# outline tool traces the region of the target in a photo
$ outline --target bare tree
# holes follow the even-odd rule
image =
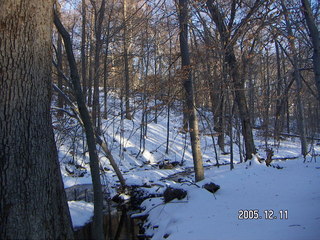
[[[125,113],[126,118],[130,120],[132,118],[131,114],[130,105],[130,98],[129,100],[130,94],[130,81],[129,62],[129,53],[130,49],[128,29],[128,22],[129,24],[128,15],[128,6],[127,1],[129,0],[123,0],[123,23],[124,21],[123,30],[123,42],[124,62],[124,76],[125,82],[124,80],[125,86]]]
[[[317,87],[318,93],[318,99],[320,102],[320,35],[311,9],[310,2],[307,0],[301,0],[302,6],[302,8],[306,21],[310,34],[310,37],[312,41],[313,47],[313,66],[315,77],[315,83]]]
[[[106,1],[104,0],[101,1],[101,5],[98,10],[97,6],[97,3],[93,0],[91,0],[92,3],[94,7],[95,17],[95,38],[96,42],[95,47],[94,68],[94,91],[93,96],[92,117],[93,125],[96,129],[97,133],[100,134],[101,117],[100,112],[99,87],[100,69],[100,55],[102,44],[102,40],[101,36],[103,20],[104,18]]]
[[[195,100],[193,83],[192,74],[192,67],[190,61],[188,42],[188,18],[189,20],[188,0],[179,0],[179,13],[180,35],[180,47],[182,66],[182,72],[183,84],[185,89],[186,97],[186,106],[188,114],[189,126],[189,131],[190,135],[193,158],[195,173],[195,182],[200,181],[204,179],[204,172],[202,162],[202,156],[200,142],[198,123],[197,115],[195,105]]]
[[[61,22],[56,13],[54,15],[54,23],[62,37],[64,42],[68,60],[70,69],[70,73],[75,95],[78,105],[81,118],[85,129],[87,140],[88,147],[90,158],[90,165],[92,181],[93,185],[94,197],[94,211],[93,224],[92,239],[104,239],[103,235],[103,199],[101,182],[100,177],[99,161],[96,146],[95,134],[89,113],[85,103],[80,83],[80,77],[77,68],[76,63],[73,52],[70,38],[69,34],[64,27]]]
[[[296,48],[292,26],[289,16],[289,12],[285,4],[284,0],[281,0],[281,4],[283,13],[284,14],[287,33],[287,37],[289,44],[291,52],[292,57],[293,73],[293,78],[296,83],[297,89],[297,120],[298,128],[300,136],[301,148],[301,153],[305,158],[307,154],[307,150],[306,129],[305,122],[304,109],[301,95],[302,87],[302,81],[299,70],[299,66],[298,53]]]
[[[221,43],[224,49],[225,61],[229,65],[230,73],[231,77],[235,91],[235,100],[237,103],[242,124],[242,133],[244,138],[246,151],[246,159],[252,159],[252,154],[256,153],[253,137],[252,128],[250,120],[250,116],[247,104],[247,102],[244,90],[245,86],[244,80],[241,76],[239,69],[239,64],[237,60],[235,55],[234,46],[237,40],[241,35],[245,29],[250,19],[255,12],[260,6],[262,1],[260,0],[256,0],[244,18],[242,18],[239,24],[235,24],[235,18],[237,9],[236,7],[237,1],[233,0],[231,3],[231,14],[228,25],[226,24],[226,20],[224,16],[220,11],[218,7],[213,0],[207,0],[207,6],[210,12],[212,18],[215,23],[220,36]]]
[[[87,47],[86,46],[86,31],[87,17],[86,10],[87,6],[86,4],[86,0],[82,0],[82,22],[81,41],[81,73],[83,90],[84,96],[86,96],[87,90],[87,68],[86,51]]]

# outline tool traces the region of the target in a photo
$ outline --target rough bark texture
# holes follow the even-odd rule
[[[71,222],[62,181],[51,122],[50,109],[51,91],[51,34],[53,1],[19,0],[1,1],[0,16],[0,239],[69,239],[73,238]]]
[[[186,93],[186,102],[189,118],[189,129],[191,140],[193,158],[195,173],[195,182],[200,181],[204,179],[204,172],[202,162],[202,155],[200,147],[200,139],[199,134],[198,123],[195,106],[195,101],[190,60],[188,42],[188,5],[187,0],[179,0],[179,7],[180,15],[179,13],[180,33],[180,47],[182,63],[182,71],[184,86]]]
[[[80,79],[73,52],[70,37],[68,33],[60,21],[60,20],[55,12],[54,17],[54,23],[57,28],[63,39],[66,51],[70,69],[70,73],[75,95],[79,109],[80,116],[84,126],[86,135],[90,159],[90,166],[93,186],[94,196],[94,211],[93,224],[92,239],[103,239],[103,201],[102,188],[100,178],[99,161],[96,148],[96,143],[94,130],[88,110],[86,106],[81,87],[80,83]]]
[[[62,70],[63,68],[63,64],[62,47],[62,40],[60,35],[58,33],[57,46],[57,64],[58,69]],[[60,71],[58,71],[58,87],[61,89],[63,89],[63,77]],[[58,100],[57,102],[58,108],[62,109],[64,104],[63,99],[59,94],[58,96]],[[59,110],[57,114],[58,117],[62,117],[64,113],[64,112]],[[57,9],[58,7],[58,12],[60,15],[60,7],[58,4]]]

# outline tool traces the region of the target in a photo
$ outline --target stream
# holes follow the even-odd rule
[[[134,201],[121,205],[117,205],[110,200],[110,196],[106,195],[104,203],[105,209],[105,213],[103,221],[105,237],[105,240],[127,240],[150,239],[144,235],[144,231],[142,227],[140,227],[143,223],[141,219],[132,219],[131,215],[136,212],[138,206]],[[93,202],[93,188],[92,184],[79,184],[65,189],[68,201],[80,201]],[[187,179],[192,183],[193,176],[192,174],[194,173],[193,168],[188,168],[183,171],[173,174],[161,180],[168,180],[176,182],[186,181]],[[84,226],[75,230],[75,239],[90,239],[91,237],[92,225],[91,221]],[[208,166],[205,168],[213,167],[215,166]]]
[[[144,235],[140,233],[142,232],[140,227],[142,223],[141,220],[130,218],[131,214],[135,213],[131,208],[130,203],[124,205],[118,206],[112,205],[110,199],[109,202],[105,202],[106,206],[106,212],[103,221],[105,237],[105,240],[132,240],[145,239]],[[65,189],[68,201],[82,201],[93,202],[93,188],[91,184],[79,184]],[[91,237],[92,225],[91,221],[84,226],[75,230],[75,239],[90,239]]]
[[[130,217],[131,213],[127,210],[127,206],[123,206],[119,209],[115,209],[109,214],[104,215],[103,223],[104,227],[105,237],[106,240],[133,240],[144,239],[143,235],[139,235],[140,228],[138,224],[138,220],[133,219]],[[75,231],[75,239],[91,239],[92,221],[81,228]]]

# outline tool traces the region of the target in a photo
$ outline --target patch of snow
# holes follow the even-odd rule
[[[319,163],[313,163],[303,164],[301,159],[297,161],[289,161],[282,163],[283,169],[277,169],[270,167],[253,165],[252,168],[246,168],[244,164],[237,165],[233,171],[225,171],[228,166],[206,170],[206,180],[196,184],[200,186],[205,182],[212,181],[220,185],[221,189],[213,194],[204,189],[194,185],[181,185],[181,187],[188,191],[188,198],[174,201],[164,205],[162,198],[149,199],[144,201],[142,205],[149,216],[145,225],[147,235],[152,235],[154,240],[161,239],[195,239],[203,240],[226,239],[262,240],[277,239],[297,239],[315,240],[320,238],[320,210],[319,206],[320,198],[319,184],[320,180]],[[248,211],[258,210],[261,219],[239,219],[241,210]],[[272,220],[266,219],[266,210],[273,210]],[[286,210],[289,219],[280,219],[282,213],[283,218]]]
[[[93,203],[89,203],[84,201],[68,201],[69,208],[72,220],[73,227],[76,229],[83,226],[90,221],[93,215],[93,212],[94,208]]]

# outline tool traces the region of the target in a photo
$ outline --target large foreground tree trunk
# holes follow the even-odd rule
[[[53,1],[21,0],[7,0],[1,1],[0,16],[0,239],[69,239],[73,238],[71,222],[62,181],[51,122],[50,109],[51,91],[51,34]]]
[[[195,172],[195,182],[200,181],[204,179],[204,172],[202,162],[202,157],[200,145],[200,141],[198,123],[196,111],[195,106],[195,101],[193,84],[189,52],[188,43],[188,5],[187,0],[179,0],[179,7],[180,39],[180,47],[182,63],[182,73],[185,91],[186,91],[186,105],[188,113],[189,123],[189,131],[191,139],[192,152]]]

